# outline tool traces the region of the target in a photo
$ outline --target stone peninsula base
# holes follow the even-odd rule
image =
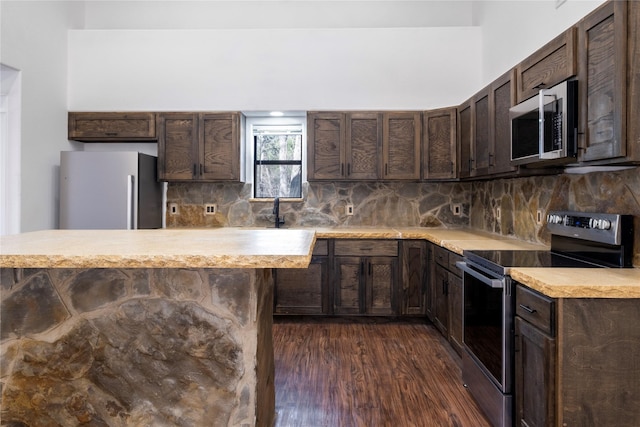
[[[0,371],[2,392],[1,413],[2,424],[23,426],[76,425],[109,426],[272,426],[275,405],[273,351],[271,331],[273,286],[270,269],[18,269],[2,268],[0,277],[1,307]]]

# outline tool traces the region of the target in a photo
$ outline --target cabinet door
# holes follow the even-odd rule
[[[227,181],[240,181],[240,119],[238,113],[202,113],[199,117],[200,150],[199,157],[199,179],[204,180]]]
[[[473,117],[472,100],[468,100],[463,104],[458,107],[458,155],[459,159],[458,166],[458,178],[466,178],[470,176],[473,165],[473,160],[471,156],[472,144]]]
[[[372,257],[365,260],[365,273],[366,277],[365,298],[366,302],[365,307],[366,314],[379,315],[390,315],[395,314],[395,299],[394,292],[396,288],[397,266],[397,258],[393,257]]]
[[[313,257],[308,268],[304,269],[276,269],[275,280],[274,314],[320,315],[329,313],[327,289],[328,281],[328,257]]]
[[[555,359],[555,340],[520,318],[516,316],[515,323],[516,347],[516,361],[515,384],[516,404],[515,425],[535,427],[555,426]]]
[[[515,69],[512,69],[494,81],[491,86],[490,93],[490,125],[489,130],[490,134],[489,138],[490,142],[490,174],[502,174],[516,171],[518,169],[510,164],[511,143],[509,109],[516,104],[516,99]]]
[[[330,180],[343,179],[345,176],[345,113],[323,112],[314,112],[308,114],[307,130],[308,134],[308,180]]]
[[[198,176],[198,118],[196,113],[159,113],[158,118],[159,137],[158,156],[158,174],[160,180],[191,180]]]
[[[86,142],[111,142],[134,141],[157,141],[156,126],[156,118],[155,113],[147,112],[68,112],[68,139]]]
[[[517,65],[517,101],[521,102],[538,93],[539,89],[551,87],[575,75],[577,71],[577,49],[576,28],[572,27],[558,36]]]
[[[448,293],[449,315],[449,340],[456,352],[461,355],[462,354],[463,316],[462,280],[461,278],[450,272],[448,274]]]
[[[448,271],[439,265],[436,265],[435,270],[435,280],[431,283],[434,288],[434,295],[435,299],[434,304],[434,323],[443,335],[448,336],[448,315],[449,311],[448,302]]]
[[[358,314],[362,313],[361,306],[362,297],[361,293],[361,281],[364,276],[364,271],[365,267],[363,258],[358,257],[336,257],[334,261],[334,274],[333,278],[334,290],[334,314]]]
[[[423,112],[423,179],[428,180],[452,179],[456,178],[457,158],[456,159],[457,147],[457,110],[455,107],[428,111]]]
[[[427,242],[419,240],[412,241],[406,240],[401,242],[402,248],[402,277],[401,281],[398,285],[400,292],[401,315],[422,315],[426,314],[426,289],[428,258]]]
[[[627,2],[616,1],[607,3],[579,23],[579,43],[580,49],[579,72],[579,85],[580,125],[584,140],[579,160],[586,161],[623,157],[627,155],[626,132],[626,93],[631,93],[627,84]]]
[[[474,96],[473,101],[474,106],[473,111],[474,116],[473,125],[473,131],[471,144],[472,150],[473,167],[471,171],[471,175],[476,177],[489,175],[490,163],[491,158],[490,155],[489,133],[490,123],[490,103],[489,88],[486,88]]]
[[[420,179],[420,165],[421,159],[420,155],[421,115],[419,112],[390,112],[384,113],[383,134],[382,179],[399,179],[416,180]]]
[[[380,145],[382,138],[382,119],[381,114],[377,113],[348,113],[346,117],[346,176],[348,179],[367,180],[374,180],[378,178]]]

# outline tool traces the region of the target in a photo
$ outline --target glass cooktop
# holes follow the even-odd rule
[[[511,267],[560,267],[583,268],[597,268],[602,266],[565,256],[549,251],[527,250],[473,250],[469,251],[464,251],[464,255],[469,261],[494,271],[498,271],[506,275]]]

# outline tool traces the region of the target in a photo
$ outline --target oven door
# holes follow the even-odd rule
[[[469,354],[484,373],[492,381],[502,394],[511,394],[513,386],[513,380],[514,346],[513,342],[514,326],[513,312],[514,298],[511,291],[511,280],[509,276],[498,276],[488,271],[483,271],[465,262],[460,262],[456,264],[463,272],[463,343]]]

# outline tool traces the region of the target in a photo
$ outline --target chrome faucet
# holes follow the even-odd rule
[[[274,200],[273,213],[275,216],[275,228],[280,228],[280,226],[285,224],[285,222],[284,215],[281,219],[279,213],[279,208],[280,202],[279,197],[275,197]]]

